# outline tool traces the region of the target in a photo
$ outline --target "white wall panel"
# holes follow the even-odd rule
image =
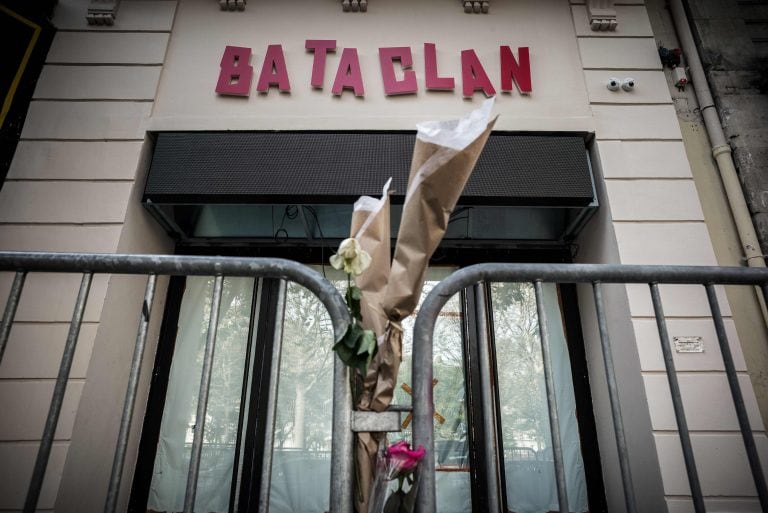
[[[162,67],[156,66],[82,66],[46,65],[41,72],[34,94],[34,99],[75,99],[79,100],[92,99],[98,100],[115,99],[150,100],[154,98]]]
[[[13,465],[7,464],[0,465],[0,510],[22,509],[32,472],[39,445],[38,441],[12,444],[0,444],[0,462],[13,462]],[[38,511],[53,508],[67,452],[68,443],[64,442],[53,443],[46,475],[44,480],[38,505]]]
[[[68,323],[15,323],[12,328],[0,368],[0,379],[25,378],[57,378],[61,359],[69,328]],[[71,371],[70,378],[85,378],[98,324],[94,323],[84,323],[81,327]]]
[[[139,156],[143,142],[135,141],[19,141],[8,175],[8,179],[93,180],[132,180],[136,174]]]
[[[169,36],[167,33],[94,32],[57,32],[46,58],[46,63],[57,64],[61,63],[102,64],[162,64]]]
[[[592,36],[594,37],[583,37],[578,39],[578,44],[584,68],[607,69],[638,69],[661,70],[662,66],[658,56],[657,49],[653,38],[609,38]]]
[[[3,406],[3,414],[0,418],[0,440],[23,441],[38,440],[42,435],[55,383],[55,380],[33,381],[0,380],[0,402]],[[54,438],[56,440],[70,440],[72,433],[72,429],[83,386],[83,381],[70,381],[67,386]]]
[[[762,511],[758,499],[736,498],[705,498],[705,506],[707,511],[713,513],[761,513]],[[691,500],[683,498],[667,498],[668,513],[696,513]]]
[[[690,430],[711,431],[739,431],[739,426],[725,373],[696,373],[692,374],[680,373],[678,377],[687,422]],[[647,395],[654,399],[648,403],[654,430],[676,430],[677,428],[668,382],[665,374],[645,374],[644,378]],[[758,431],[763,429],[759,411],[748,375],[740,374],[739,379],[752,429]]]
[[[633,223],[627,222],[614,224],[620,257],[623,264],[651,265],[717,265],[705,223],[701,222],[681,223]]]
[[[0,193],[0,222],[9,223],[23,222],[28,223],[121,223],[124,219],[128,200],[133,184],[129,182],[56,182],[40,181],[28,182],[7,182]]]
[[[87,102],[33,101],[30,105],[21,136],[22,139],[124,139],[143,140],[145,133],[142,126],[143,120],[149,116],[152,106],[150,102]]]
[[[724,366],[713,322],[709,319],[668,319],[666,323],[671,344],[676,336],[697,336],[702,338],[703,352],[697,353],[679,353],[673,350],[673,360],[678,371],[724,371]],[[642,369],[646,371],[664,371],[665,367],[661,350],[657,326],[655,319],[634,319],[633,323]],[[724,324],[735,366],[738,371],[746,371],[747,369],[741,349],[737,332],[732,319],[724,319]]]
[[[691,178],[691,171],[682,141],[598,141],[597,146],[604,178]]]
[[[692,221],[703,221],[704,217],[693,180],[606,180],[606,186],[612,214],[614,221],[654,221],[669,220]]]
[[[679,317],[710,317],[711,313],[705,289],[700,285],[660,285],[659,287],[663,308],[666,316]],[[631,316],[636,317],[654,317],[654,311],[652,306],[649,286],[645,284],[630,284],[626,286],[629,301]],[[722,315],[726,317],[730,316],[731,312],[723,287],[717,286],[716,291]]]
[[[674,105],[593,105],[592,109],[597,127],[596,135],[598,139],[667,139],[680,140],[682,137]]]
[[[81,281],[81,274],[32,273],[27,276],[15,319],[19,321],[40,322],[71,322],[75,302]],[[99,321],[109,279],[109,275],[94,275],[84,314],[83,321],[94,322]],[[12,273],[0,273],[0,297],[8,297],[13,277]]]
[[[701,485],[704,495],[726,496],[730,495],[745,497],[756,495],[753,481],[749,470],[741,434],[693,434],[691,438]],[[677,434],[655,434],[656,447],[660,459],[663,463],[662,468],[666,495],[690,495],[679,438]],[[768,461],[768,442],[765,435],[756,435],[755,439],[762,462]]]
[[[87,252],[108,253],[116,251],[122,228],[119,224],[113,225],[82,226],[54,224],[31,225],[25,224],[0,224],[0,251],[34,251]]]

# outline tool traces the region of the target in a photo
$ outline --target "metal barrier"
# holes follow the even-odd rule
[[[768,493],[727,338],[714,285],[753,285],[761,287],[763,296],[768,302],[768,270],[755,268],[591,265],[587,264],[480,264],[461,269],[439,283],[430,293],[420,308],[414,327],[413,360],[413,444],[426,446],[427,454],[420,467],[417,512],[434,513],[436,509],[432,387],[433,371],[433,353],[432,338],[439,311],[453,295],[465,288],[486,282],[524,282],[533,283],[537,305],[546,390],[554,455],[555,474],[560,513],[569,513],[552,368],[546,316],[542,299],[542,282],[592,284],[597,318],[619,460],[626,509],[630,513],[638,512],[629,462],[603,298],[602,283],[649,284],[657,325],[695,511],[703,513],[705,508],[684,411],[659,291],[659,284],[698,284],[705,288],[752,475],[762,510],[768,512]],[[486,496],[497,501],[488,503],[498,511],[498,486],[494,479],[488,478]],[[488,344],[483,344],[485,355],[480,356],[481,362],[488,359]],[[483,395],[492,393],[487,382]],[[481,318],[478,323],[487,325],[487,319]]]
[[[147,275],[145,295],[140,314],[136,340],[104,511],[110,513],[115,512],[122,477],[132,416],[136,397],[148,326],[158,275],[215,276],[196,418],[205,418],[216,337],[216,326],[224,276],[275,278],[294,282],[305,287],[315,294],[329,312],[336,340],[344,334],[350,321],[348,310],[340,293],[318,273],[301,264],[283,259],[103,254],[0,252],[0,271],[16,272],[0,326],[0,363],[9,335],[27,274],[33,272],[83,273],[51,402],[24,507],[24,513],[33,513],[36,509],[48,462],[93,275],[97,273]],[[352,429],[352,405],[347,369],[338,358],[334,358],[334,390],[331,471],[331,511],[335,513],[351,513],[353,492]],[[193,512],[202,448],[204,422],[197,422],[194,431],[184,505],[184,512]],[[271,422],[267,422],[267,441],[272,439]],[[275,404],[275,390],[270,389],[270,406]],[[266,464],[264,473],[269,474],[270,469]]]
[[[602,283],[644,283],[649,285],[695,510],[703,513],[704,506],[659,293],[659,284],[699,284],[705,287],[747,455],[762,509],[768,512],[768,492],[745,408],[715,291],[715,284],[754,285],[761,287],[764,297],[768,298],[768,270],[752,268],[554,264],[482,264],[461,269],[437,285],[420,308],[414,329],[413,384],[414,443],[430,448],[419,472],[420,483],[417,506],[419,513],[433,513],[435,509],[435,469],[432,412],[432,335],[438,314],[450,297],[464,288],[485,282],[532,282],[536,295],[560,512],[568,513],[568,505],[549,350],[549,339],[542,299],[542,282],[592,284],[627,512],[637,512],[602,294]],[[93,275],[98,273],[146,275],[147,280],[104,512],[112,513],[116,510],[148,326],[158,275],[215,276],[198,405],[197,418],[204,418],[210,382],[213,351],[216,343],[216,324],[224,276],[261,277],[292,281],[305,287],[315,294],[329,312],[337,339],[346,331],[350,319],[344,300],[337,290],[318,273],[298,263],[281,259],[140,255],[0,252],[0,272],[16,272],[0,325],[0,363],[7,342],[27,274],[31,272],[82,273],[82,278],[51,402],[24,507],[25,512],[35,512],[41,490]],[[354,427],[347,369],[336,357],[334,365],[333,435],[331,461],[331,512],[351,513],[354,481],[352,453]],[[184,512],[193,511],[202,445],[204,422],[195,426],[185,500]],[[274,386],[270,390],[270,407],[276,401]],[[498,485],[491,484],[494,493],[498,500]],[[488,365],[489,354],[480,356]]]

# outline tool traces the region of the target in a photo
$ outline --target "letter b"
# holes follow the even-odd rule
[[[221,69],[216,89],[216,93],[224,95],[249,96],[250,88],[253,76],[253,69],[249,62],[251,55],[251,49],[246,47],[226,46],[220,65]]]

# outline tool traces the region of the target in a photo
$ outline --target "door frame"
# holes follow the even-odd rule
[[[185,277],[172,277],[168,288],[166,304],[161,328],[128,509],[129,513],[145,513],[163,412],[185,281]],[[606,499],[586,357],[575,285],[562,283],[558,287],[565,334],[569,352],[574,391],[590,513],[607,513]],[[255,338],[253,322],[249,329],[249,355],[252,342],[260,346],[260,375],[253,371],[247,421],[243,417],[245,409],[241,410],[241,425],[262,426],[245,440],[243,473],[239,493],[235,493],[237,476],[233,476],[230,511],[237,499],[239,510],[257,507],[261,477],[260,462],[264,455],[264,426],[251,419],[267,406],[262,394],[268,385],[272,345],[270,337],[273,333],[277,312],[269,307],[277,302],[269,300],[278,280],[261,280],[254,285],[254,299],[259,296],[256,291],[268,292],[260,301],[253,301],[251,320],[259,308]],[[572,262],[571,248],[547,245],[536,247],[525,245],[520,247],[468,248],[438,248],[431,261],[433,265],[462,267],[483,262]],[[214,246],[177,246],[177,254],[274,257],[289,258],[310,265],[325,265],[333,251],[325,245],[315,246],[297,246],[277,244],[269,246],[230,247]],[[460,301],[465,312],[462,328],[464,341],[467,411],[468,420],[480,427],[484,417],[475,399],[479,376],[477,369],[477,329],[474,309],[476,299],[465,290]],[[483,436],[468,435],[470,446],[472,505],[474,512],[488,511],[488,501],[483,492],[488,473],[480,462]],[[501,510],[507,513],[503,465],[499,465]],[[242,437],[242,428],[238,437],[234,467],[237,473]],[[492,373],[497,376],[495,352],[491,351]],[[496,412],[500,408],[497,387],[493,387]],[[497,447],[501,447],[499,420],[496,420]],[[486,287],[486,306],[491,291]],[[470,428],[468,433],[485,431]]]

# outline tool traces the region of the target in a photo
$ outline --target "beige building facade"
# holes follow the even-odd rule
[[[482,90],[462,95],[462,51],[472,49],[496,91],[497,132],[577,135],[585,139],[599,208],[576,237],[573,262],[652,265],[744,265],[701,122],[680,112],[680,102],[695,102],[691,92],[675,92],[657,54],[658,45],[672,46],[674,34],[662,2],[614,0],[615,30],[591,30],[592,6],[578,0],[491,1],[487,13],[465,13],[462,3],[454,0],[370,0],[366,12],[346,12],[337,0],[280,2],[251,1],[244,10],[223,10],[212,0],[122,0],[112,26],[87,24],[88,0],[60,0],[53,17],[57,32],[36,87],[13,163],[0,193],[0,250],[111,253],[175,253],[178,246],[141,203],[157,135],[164,132],[341,131],[412,131],[419,121],[453,119],[477,108],[486,96]],[[145,285],[137,278],[113,275],[94,278],[38,511],[101,511],[131,355],[136,316]],[[681,513],[693,510],[648,288],[640,284],[608,288],[609,320],[639,511]],[[0,370],[0,511],[21,511],[78,285],[77,277],[44,274],[29,276]],[[700,336],[704,352],[674,354],[708,512],[760,512],[703,287],[661,287],[670,336]],[[768,393],[764,364],[768,359],[765,319],[752,290],[720,290],[725,322],[760,457],[768,462]],[[578,290],[582,329],[607,511],[625,511],[599,340],[588,288]],[[127,476],[134,474],[167,291],[167,280],[160,280],[128,451]],[[410,47],[417,84],[416,94],[386,95],[377,49],[384,47]],[[254,78],[247,97],[215,93],[226,46],[250,48]],[[517,58],[524,47],[529,49],[532,91],[502,92],[499,46],[508,46]],[[256,91],[268,45],[281,45],[291,91]],[[356,48],[365,95],[346,89],[337,95],[331,91],[345,50]],[[447,91],[427,90],[424,43],[435,44],[439,76],[455,78],[455,88]],[[327,53],[322,88],[310,85],[316,55],[306,49],[306,40],[336,40],[336,51]],[[118,506],[127,510],[133,480],[125,479]],[[609,90],[610,78],[633,79],[635,88]],[[6,297],[13,275],[0,274],[0,296]]]

